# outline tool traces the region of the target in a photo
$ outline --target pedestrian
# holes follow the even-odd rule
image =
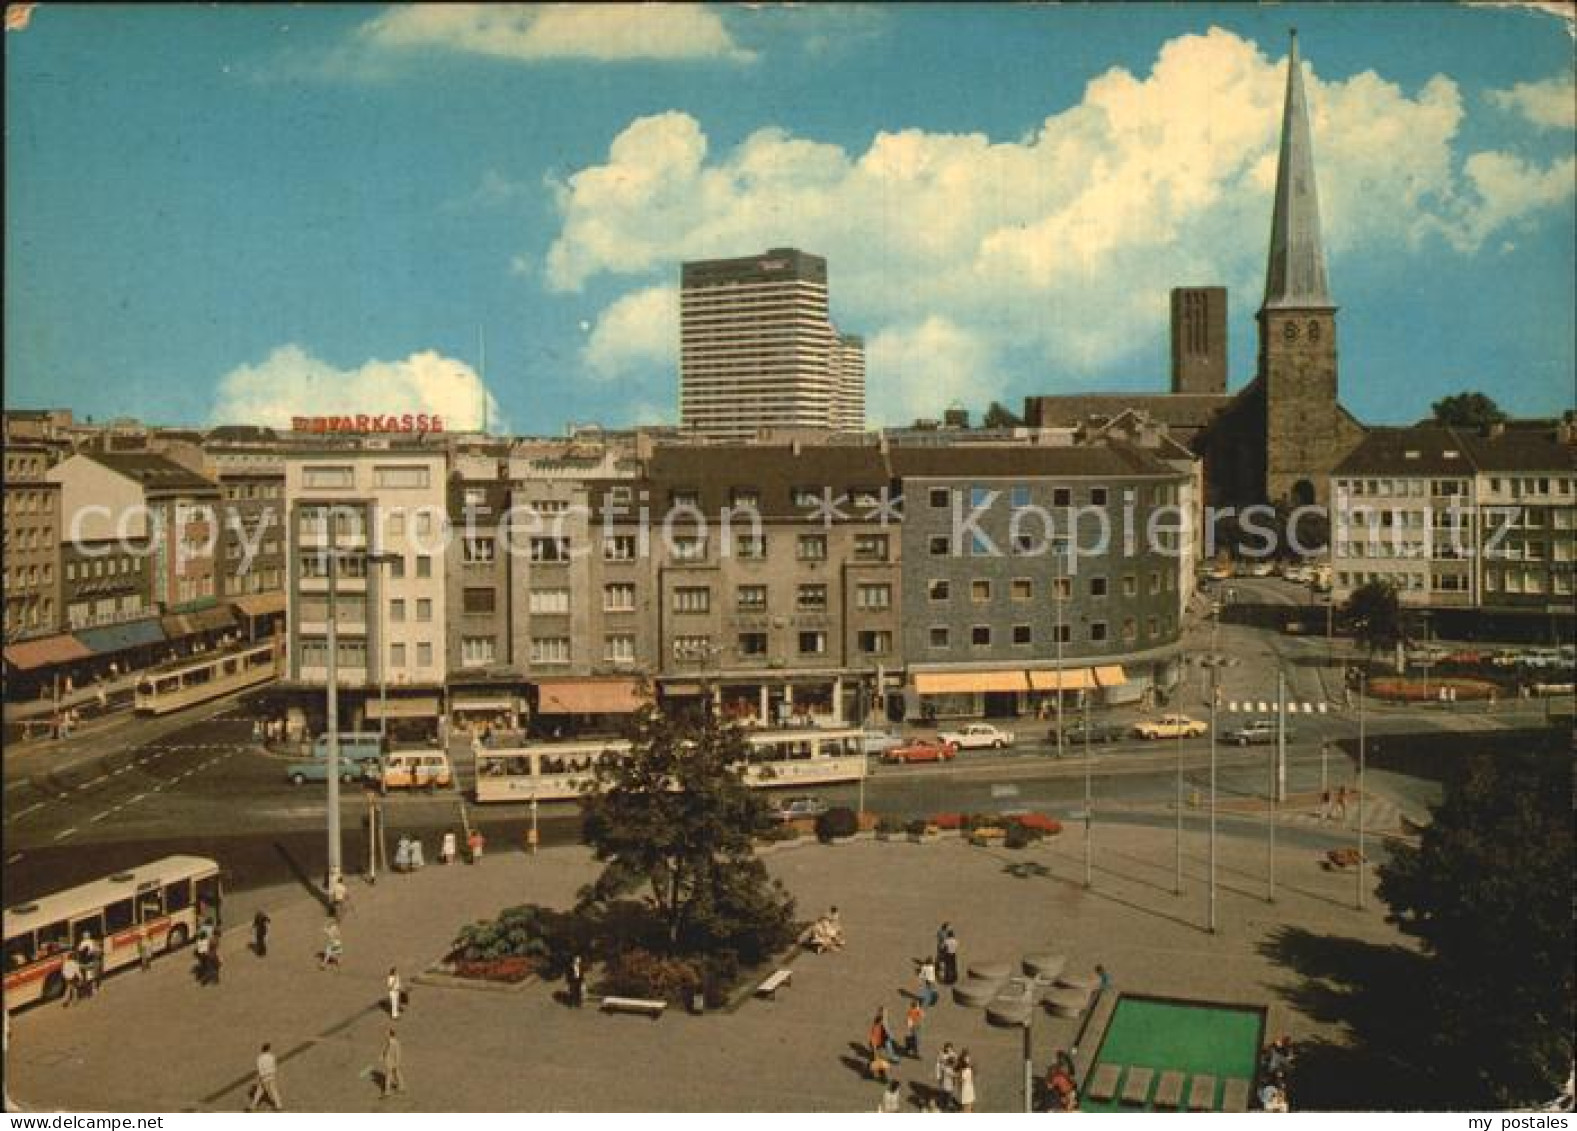
[[[455,833],[451,831],[446,831],[443,836],[440,854],[441,864],[449,865],[454,863],[457,855],[457,846]]]
[[[945,1110],[952,1110],[957,1104],[957,1054],[950,1042],[943,1045],[936,1062],[934,1076],[938,1090],[942,1098],[941,1106]]]
[[[146,928],[139,933],[137,940],[137,956],[141,971],[146,973],[150,970],[153,953],[152,941]]]
[[[968,1050],[964,1049],[960,1052],[958,1060],[958,1101],[961,1112],[973,1112],[977,1098],[975,1080],[975,1069]]]
[[[329,885],[329,893],[332,916],[337,919],[349,912],[348,901],[348,891],[343,876],[336,874],[331,879]]]
[[[393,862],[394,871],[399,872],[409,871],[411,867],[410,856],[410,842],[408,837],[402,835],[398,840]]]
[[[259,909],[255,912],[252,924],[254,939],[254,951],[260,957],[265,957],[267,953],[267,937],[271,921],[269,917],[263,910]]]
[[[425,863],[422,841],[418,838],[413,837],[410,842],[409,863],[412,870],[419,870],[423,868]]]
[[[577,953],[571,957],[566,976],[569,1004],[572,1008],[581,1008],[584,1000],[584,971],[582,957]]]
[[[399,1018],[403,989],[399,975],[396,967],[391,966],[386,979],[386,989],[391,1019],[395,1020]]]
[[[901,1111],[901,1082],[896,1079],[889,1079],[878,1108],[878,1113],[897,1113]]]
[[[65,956],[61,968],[61,974],[63,986],[63,1007],[67,1007],[79,999],[81,992],[81,983],[82,979],[81,968],[74,952],[68,951]]]
[[[387,1097],[391,1091],[404,1091],[402,1051],[395,1027],[388,1028],[385,1044],[380,1057],[380,1064],[382,1080],[382,1097]]]
[[[222,963],[219,934],[215,933],[211,934],[208,959],[208,979],[211,984],[219,985]]]
[[[1322,821],[1331,819],[1332,794],[1328,788],[1321,792],[1319,817]]]
[[[1338,787],[1335,803],[1335,819],[1345,822],[1346,818],[1347,800],[1347,789],[1345,784]]]
[[[247,1108],[249,1112],[255,1110],[265,1098],[277,1112],[284,1110],[277,1083],[277,1062],[272,1052],[270,1043],[264,1043],[256,1060],[256,1069],[257,1077],[250,1095]]]
[[[919,997],[925,1008],[931,1008],[937,1003],[939,996],[937,985],[937,972],[934,960],[928,957],[921,960],[918,972],[918,977],[920,986]]]
[[[1097,978],[1097,985],[1098,993],[1103,995],[1109,992],[1112,987],[1112,979],[1109,973],[1102,964],[1097,963],[1093,969]]]
[[[944,943],[944,980],[949,984],[955,984],[958,980],[958,958],[961,942],[949,926]]]
[[[338,969],[341,965],[343,946],[338,924],[335,920],[330,919],[325,926],[324,931],[326,938],[324,949],[320,961],[320,969],[325,969],[331,965]]]
[[[478,864],[482,857],[485,845],[485,840],[480,829],[472,829],[468,836],[468,847],[471,864]]]
[[[920,1002],[916,1000],[912,1000],[906,1012],[905,1019],[906,1031],[905,1052],[910,1058],[920,1059],[920,1044],[921,1030],[925,1014]]]
[[[937,929],[935,937],[935,961],[938,968],[945,975],[945,943],[946,937],[950,930],[950,922],[944,921]]]
[[[207,930],[199,929],[196,938],[194,949],[196,961],[196,977],[199,985],[207,985],[210,975],[210,959],[212,944],[212,937]]]
[[[888,1060],[895,1061],[899,1059],[901,1055],[894,1038],[889,1021],[886,1007],[879,1007],[873,1024],[872,1033],[881,1047],[883,1054]]]

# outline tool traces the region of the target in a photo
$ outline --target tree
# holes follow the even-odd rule
[[[1008,408],[999,402],[993,401],[984,415],[981,427],[989,429],[1011,428],[1022,426],[1023,420]]]
[[[1353,628],[1355,638],[1371,656],[1380,651],[1400,650],[1405,640],[1405,625],[1401,612],[1399,596],[1395,585],[1379,580],[1367,583],[1354,591],[1342,608],[1342,616]],[[1402,668],[1398,658],[1398,672]]]
[[[1446,397],[1432,404],[1434,422],[1441,425],[1478,430],[1507,420],[1507,414],[1488,396],[1479,392],[1464,392]]]
[[[587,893],[590,902],[606,902],[623,893],[644,888],[660,929],[657,943],[670,953],[691,953],[723,946],[744,953],[766,951],[792,932],[794,903],[781,886],[769,881],[764,866],[754,856],[752,835],[768,827],[766,803],[744,783],[739,770],[748,749],[739,728],[713,720],[675,719],[648,706],[635,717],[629,754],[602,758],[581,801],[584,838],[606,868]]]
[[[1436,1067],[1439,1109],[1512,1109],[1549,1099],[1566,1079],[1573,1065],[1573,830],[1570,811],[1570,762],[1535,752],[1505,750],[1474,757],[1448,788],[1416,847],[1398,845],[1380,871],[1379,895],[1391,906],[1391,922],[1422,943],[1431,967],[1428,999],[1436,1016],[1421,1019],[1414,1032],[1433,1047],[1415,1060]]]

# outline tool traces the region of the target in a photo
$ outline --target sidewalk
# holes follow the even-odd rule
[[[1172,832],[1113,824],[1096,829],[1094,888],[1083,888],[1083,835],[1072,829],[1042,847],[1020,852],[969,847],[961,840],[789,844],[764,857],[798,899],[801,918],[837,903],[851,945],[829,956],[795,955],[795,980],[771,1002],[749,999],[734,1011],[693,1017],[672,1009],[658,1021],[566,1009],[551,998],[557,986],[535,984],[513,993],[414,985],[409,1013],[399,1021],[410,1093],[381,1101],[372,1074],[388,1019],[382,1011],[384,974],[397,964],[406,982],[443,953],[459,925],[525,901],[565,907],[596,870],[584,848],[501,853],[476,866],[437,867],[352,888],[343,971],[320,972],[315,964],[325,914],[299,886],[227,900],[223,985],[200,989],[189,975],[190,952],[112,977],[97,999],[67,1009],[47,1004],[14,1018],[8,1078],[11,1097],[31,1107],[108,1110],[239,1110],[261,1041],[275,1045],[284,1100],[291,1110],[874,1110],[880,1087],[864,1079],[854,1052],[878,1004],[897,1017],[913,978],[912,959],[932,950],[937,923],[950,919],[961,938],[963,967],[983,959],[1010,962],[1050,944],[1081,974],[1105,963],[1121,990],[1266,1004],[1272,1032],[1340,1037],[1336,1026],[1299,1014],[1289,1003],[1295,977],[1261,952],[1260,944],[1285,921],[1322,933],[1400,942],[1376,899],[1364,913],[1352,910],[1352,876],[1323,873],[1315,851],[1288,849],[1278,860],[1278,903],[1262,900],[1263,843],[1257,838],[1220,840],[1220,933],[1205,934],[1204,837],[1188,833],[1184,893],[1174,896]],[[900,1079],[926,1082],[940,1041],[971,1049],[979,1066],[980,1111],[1012,1111],[1020,1108],[1021,1032],[995,1028],[945,996],[927,1019],[922,1062],[900,1062]],[[1037,1070],[1074,1034],[1075,1022],[1039,1015],[1034,1034]],[[247,924],[259,905],[274,918],[267,959],[246,950]]]

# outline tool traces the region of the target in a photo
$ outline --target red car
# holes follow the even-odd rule
[[[884,751],[881,757],[884,762],[903,764],[925,762],[943,762],[954,759],[957,754],[957,744],[931,739],[916,739]]]

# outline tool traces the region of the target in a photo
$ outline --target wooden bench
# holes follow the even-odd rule
[[[1135,1066],[1129,1069],[1123,1084],[1121,1096],[1123,1103],[1141,1106],[1147,1103],[1154,1074],[1152,1068]]]
[[[1175,1109],[1181,1106],[1184,1081],[1184,1073],[1174,1070],[1168,1070],[1162,1074],[1158,1083],[1153,1102],[1154,1106]]]
[[[1086,1095],[1093,1100],[1103,1102],[1110,1100],[1116,1094],[1118,1082],[1122,1069],[1120,1065],[1102,1062],[1095,1068],[1086,1085]]]
[[[1189,1095],[1189,1108],[1194,1111],[1214,1111],[1217,1079],[1212,1075],[1197,1075],[1192,1078]]]
[[[1248,1080],[1241,1078],[1230,1078],[1225,1081],[1222,1105],[1222,1110],[1231,1113],[1241,1113],[1248,1111],[1250,1084]]]
[[[755,992],[756,996],[766,997],[770,1000],[775,1000],[775,994],[778,989],[791,983],[793,973],[791,969],[783,968],[777,970],[763,981],[757,988]]]
[[[668,1004],[665,1000],[641,999],[613,996],[606,996],[600,1000],[600,1009],[606,1012],[643,1013],[655,1020],[662,1015]]]

